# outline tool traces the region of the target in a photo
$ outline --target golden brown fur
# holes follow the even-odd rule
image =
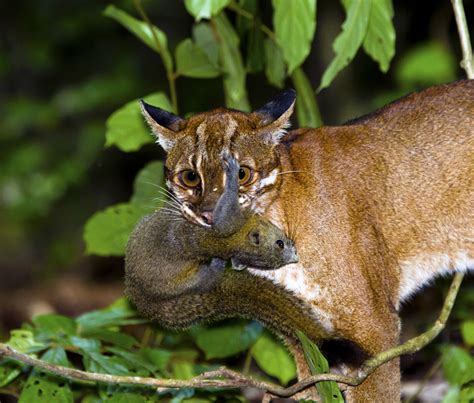
[[[254,171],[254,181],[241,187],[241,201],[283,228],[290,224],[296,228],[296,243],[301,262],[270,272],[252,271],[254,275],[267,277],[291,291],[311,306],[315,315],[328,333],[354,341],[372,355],[399,342],[400,323],[398,313],[400,303],[437,274],[474,268],[474,81],[459,82],[431,88],[404,98],[367,117],[356,120],[345,126],[295,130],[280,139],[285,125],[292,111],[292,105],[275,120],[258,111],[251,114],[221,109],[197,115],[187,121],[180,121],[178,130],[167,130],[145,115],[163,145],[167,140],[168,184],[176,196],[192,205],[193,213],[186,218],[199,223],[204,212],[212,208],[223,188],[223,175],[219,165],[219,153],[226,150]],[[381,395],[387,401],[398,401],[400,396],[398,360],[383,366],[360,386],[347,391],[347,401],[379,401]],[[200,189],[187,189],[177,182],[177,172],[184,168],[197,170],[202,182]]]

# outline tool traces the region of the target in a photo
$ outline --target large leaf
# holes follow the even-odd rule
[[[293,72],[294,69],[302,64],[310,52],[311,48],[311,43],[313,39],[316,27],[316,0],[301,0],[297,1],[277,0],[273,0],[274,13],[273,20],[277,42],[282,50],[284,58],[288,65],[289,73]]]
[[[392,0],[380,0],[376,1],[372,1],[372,3],[367,31],[363,44],[364,51],[371,56],[376,61],[378,61],[381,71],[387,72],[391,61],[395,53],[395,30],[392,23],[393,15],[393,11]]]
[[[193,37],[195,42],[199,47],[206,55],[211,63],[215,66],[219,66],[219,49],[218,42],[209,23],[200,23],[193,26]]]
[[[248,323],[244,322],[221,325],[209,328],[199,328],[193,332],[197,344],[205,353],[207,359],[230,357],[249,348],[255,341],[262,331],[262,327],[258,323],[254,322]]]
[[[265,331],[260,338],[255,343],[252,347],[251,353],[260,368],[268,374],[277,378],[283,385],[287,385],[289,381],[296,377],[296,367],[294,361],[284,346],[279,342],[272,335]]]
[[[33,318],[32,321],[35,325],[37,329],[37,335],[42,336],[51,337],[55,339],[62,336],[69,335],[75,335],[77,328],[76,322],[72,319],[68,317],[62,315],[54,314],[45,314],[43,315],[38,315]]]
[[[448,82],[455,79],[457,66],[456,61],[452,54],[443,44],[436,42],[427,42],[411,48],[402,58],[396,67],[396,78],[400,86],[421,86],[423,87]]]
[[[366,35],[371,9],[372,0],[351,0],[347,13],[346,19],[342,26],[342,32],[338,35],[333,44],[333,48],[336,54],[334,59],[324,73],[318,91],[329,86],[336,76],[343,68],[347,66],[354,57],[357,51],[360,47]]]
[[[329,372],[329,366],[327,361],[320,351],[318,347],[301,332],[297,330],[297,334],[303,347],[305,357],[308,364],[313,375],[321,374]],[[316,387],[323,403],[343,403],[344,400],[336,382],[330,381],[316,383]]]
[[[221,73],[218,66],[214,65],[203,50],[189,38],[182,41],[176,48],[176,53],[177,73],[181,75],[196,78],[211,78],[219,76]]]
[[[442,364],[445,376],[449,383],[453,385],[463,385],[463,384],[474,380],[474,359],[469,353],[458,347],[450,345],[443,350],[442,359]]]
[[[128,102],[128,103],[116,111],[107,119],[106,126],[106,146],[115,145],[123,151],[128,152],[135,151],[141,148],[145,144],[153,142],[154,139],[141,114],[138,99]],[[166,110],[171,111],[172,107],[166,95],[162,91],[143,97],[146,102]]]
[[[104,12],[104,15],[114,19],[141,40],[148,46],[160,54],[167,71],[173,71],[173,62],[167,46],[167,38],[163,31],[153,25],[151,30],[149,25],[145,22],[137,19],[129,15],[129,14],[113,5],[108,5]]]
[[[32,402],[45,403],[55,402],[60,403],[73,403],[73,394],[67,381],[63,379],[49,375],[40,370],[34,369],[30,375],[25,385],[19,398],[19,403],[28,403]],[[67,367],[71,366],[66,356],[65,351],[61,348],[57,347],[49,350],[40,358],[49,363]]]
[[[143,209],[139,206],[129,203],[122,203],[107,208],[94,214],[87,222],[84,229],[84,239],[86,246],[86,253],[101,256],[123,256],[125,252],[125,248],[129,237],[138,220],[144,215]]]
[[[314,92],[308,79],[302,68],[300,67],[295,70],[291,76],[294,85],[297,93],[296,104],[296,112],[298,123],[300,127],[311,127],[315,128],[322,125],[322,121]]]
[[[227,107],[238,109],[244,111],[250,111],[250,106],[247,97],[245,82],[246,78],[246,72],[243,63],[239,47],[239,39],[234,29],[224,14],[221,14],[213,19],[218,36],[219,48],[219,53],[221,66],[224,71],[224,88],[226,103]]]
[[[159,188],[165,186],[164,179],[164,169],[162,161],[153,161],[145,166],[136,176],[134,182],[134,190],[133,195],[130,201],[141,208],[148,213],[153,211],[161,207],[165,198],[164,191]]]
[[[286,75],[286,67],[281,50],[275,42],[271,39],[267,38],[264,42],[265,66],[265,72],[267,79],[269,83],[279,88],[283,88]]]
[[[202,19],[209,19],[214,16],[220,13],[230,2],[230,0],[185,0],[185,6],[188,12],[198,21]]]
[[[90,352],[85,355],[83,359],[84,365],[87,371],[103,373],[115,375],[129,375],[129,368],[123,359],[113,356],[108,356],[95,352]]]
[[[257,20],[256,25],[255,23],[249,33],[247,51],[246,67],[248,72],[253,73],[257,73],[263,70],[265,63],[264,37],[259,25],[259,21]]]

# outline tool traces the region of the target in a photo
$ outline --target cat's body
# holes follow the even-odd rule
[[[250,170],[252,179],[241,182],[241,203],[260,213],[284,229],[288,224],[296,227],[296,243],[301,262],[275,271],[253,271],[254,276],[263,276],[291,291],[311,307],[313,315],[329,334],[354,341],[371,355],[396,345],[399,341],[400,325],[398,310],[401,302],[436,275],[474,267],[474,81],[461,81],[449,85],[434,87],[396,102],[373,114],[344,126],[296,130],[282,137],[283,129],[292,111],[294,99],[289,92],[250,115],[225,109],[200,114],[186,121],[177,118],[167,125],[154,111],[144,108],[145,115],[168,154],[168,185],[179,199],[191,203],[195,210],[188,219],[205,225],[217,196],[209,191],[223,185],[216,158],[221,151],[228,151]],[[394,360],[380,368],[361,386],[347,390],[346,398],[350,401],[376,401],[382,395],[386,401],[398,401],[400,390],[398,361]],[[176,174],[183,169],[193,169],[200,177],[201,187],[187,188],[178,183]]]

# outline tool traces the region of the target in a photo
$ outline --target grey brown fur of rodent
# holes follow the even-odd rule
[[[223,165],[226,172],[226,187],[214,211],[214,223],[212,228],[202,228],[183,219],[171,220],[159,211],[142,219],[133,232],[127,245],[125,279],[126,293],[135,304],[140,313],[166,327],[178,329],[187,327],[202,320],[209,319],[213,320],[235,316],[257,319],[272,329],[288,334],[294,336],[295,329],[303,329],[316,339],[323,335],[320,327],[301,301],[288,292],[278,287],[279,296],[275,299],[275,286],[270,281],[255,277],[244,271],[236,271],[226,267],[226,262],[231,258],[236,265],[246,265],[263,269],[275,269],[298,260],[294,244],[279,228],[257,215],[240,210],[238,199],[238,177],[239,165],[233,158],[223,157]],[[236,299],[230,304],[225,296],[234,295]]]

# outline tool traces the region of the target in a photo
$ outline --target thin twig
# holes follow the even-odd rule
[[[88,372],[51,364],[16,351],[7,345],[0,342],[0,356],[40,368],[46,371],[62,377],[74,380],[83,380],[111,384],[121,384],[149,386],[155,388],[207,388],[211,387],[226,388],[254,387],[278,396],[289,397],[316,383],[324,381],[334,381],[355,387],[360,384],[373,372],[380,366],[389,361],[404,354],[414,353],[424,347],[436,337],[446,325],[464,275],[457,272],[452,282],[439,317],[431,329],[399,346],[383,352],[365,362],[355,377],[329,373],[311,376],[287,388],[282,387],[272,383],[260,381],[240,373],[228,369],[224,367],[214,371],[209,371],[189,380],[159,379],[128,376],[120,376]],[[225,378],[223,379],[209,379],[211,378]]]
[[[461,62],[461,66],[466,72],[466,74],[469,79],[474,79],[474,63],[468,27],[464,10],[463,1],[461,0],[451,0],[452,5],[458,29],[460,40],[461,47],[463,55],[463,59]]]
[[[169,87],[172,105],[174,113],[178,114],[178,107],[177,98],[176,85],[175,81],[178,75],[169,68],[164,60],[165,58],[164,51],[162,48],[152,23],[144,9],[142,5],[141,0],[134,0],[134,4],[136,9],[140,15],[142,19],[146,22],[152,34],[152,36],[158,51],[163,60],[163,63],[167,74],[167,78],[169,83]]]
[[[238,4],[234,1],[231,1],[228,6],[228,8],[236,13],[247,19],[254,21],[256,21],[256,20],[253,14],[244,9]],[[270,38],[274,40],[275,40],[275,34],[269,27],[262,23],[258,21],[257,20],[258,25],[262,32],[263,32]]]

